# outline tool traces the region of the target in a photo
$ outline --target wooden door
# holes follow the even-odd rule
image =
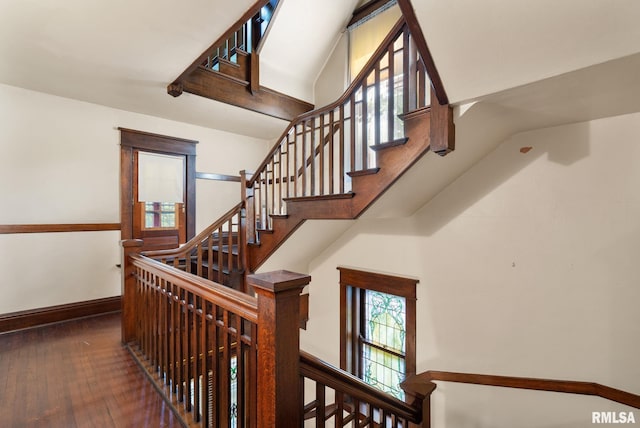
[[[128,129],[120,128],[121,134],[121,193],[120,197],[121,213],[121,239],[143,239],[142,251],[174,248],[195,236],[195,147],[197,141],[183,139]],[[149,154],[177,159],[182,166],[180,181],[182,193],[178,200],[175,196],[169,200],[153,200],[158,198],[141,196],[141,184],[140,179],[139,162],[142,154],[143,158]],[[142,194],[150,195],[143,188]]]
[[[143,184],[141,181],[145,180],[145,175],[140,173],[140,162],[141,156],[153,154],[142,150],[134,150],[133,198],[134,202],[133,211],[133,238],[144,240],[142,250],[149,250],[175,248],[186,241],[186,232],[184,191],[180,201],[168,198],[173,200],[155,200],[164,198],[152,198],[153,200],[142,200],[140,190]],[[186,161],[185,157],[180,155],[154,154],[155,155],[174,159],[183,163],[181,182],[184,190],[186,179],[185,174],[186,169],[184,165]]]

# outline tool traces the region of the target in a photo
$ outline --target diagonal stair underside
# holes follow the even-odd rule
[[[260,244],[251,244],[248,249],[249,270],[254,271],[272,255],[284,241],[307,220],[318,219],[356,219],[380,197],[383,193],[430,149],[431,108],[423,108],[405,117],[405,131],[406,139],[404,144],[379,145],[377,159],[378,167],[369,173],[352,174],[352,189],[351,193],[312,197],[287,198],[287,216],[272,216],[273,225],[269,233],[260,234]]]

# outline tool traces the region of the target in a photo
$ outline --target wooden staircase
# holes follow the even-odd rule
[[[312,110],[314,105],[260,85],[259,53],[267,33],[268,27],[278,5],[278,0],[265,0],[258,2],[250,9],[188,67],[184,70],[182,74],[167,87],[167,92],[174,97],[180,96],[184,91],[225,103],[237,106],[289,121],[300,114]]]
[[[249,291],[243,281],[246,274],[255,272],[307,219],[356,219],[368,208],[427,152],[432,151],[442,156],[454,149],[454,131],[452,110],[431,83],[434,70],[428,70],[419,53],[406,23],[400,19],[347,90],[337,101],[323,108],[299,115],[290,123],[254,174],[241,171],[242,202],[211,226],[179,249],[144,253],[195,274],[243,291]]]
[[[426,107],[415,111],[405,117],[405,138],[377,145],[372,148],[377,154],[377,167],[347,173],[351,178],[352,189],[348,192],[326,195],[284,198],[288,213],[281,215],[271,214],[271,229],[258,230],[256,242],[249,243],[248,254],[249,270],[253,272],[277,250],[279,246],[307,220],[316,219],[356,219],[416,162],[432,148],[431,140],[442,140],[442,135],[431,135],[441,131],[431,127],[431,108]],[[445,137],[449,146],[449,135]],[[435,108],[449,108],[439,106]]]

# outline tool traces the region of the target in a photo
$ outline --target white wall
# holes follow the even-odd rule
[[[597,382],[636,393],[640,392],[640,286],[640,191],[640,114],[632,114],[522,133],[512,136],[409,218],[375,219],[360,220],[310,264],[310,320],[301,340],[304,349],[338,365],[339,345],[339,292],[337,266],[347,266],[419,278],[417,329],[417,367],[419,372],[429,369]],[[441,384],[435,394],[434,415],[435,427],[583,427],[591,424],[591,410],[630,410],[598,399],[447,384]],[[533,147],[527,154],[520,152],[521,147]]]
[[[239,170],[255,168],[263,158],[269,145],[267,141],[54,96],[0,84],[0,224],[75,223],[120,223],[119,200],[120,127],[197,140],[197,171],[237,175]],[[4,294],[0,302],[0,314],[10,312],[120,295],[119,271],[115,266],[119,261],[119,232],[79,232],[64,233],[0,235],[0,269]],[[211,184],[197,181],[197,229],[201,229],[240,200],[238,183]],[[217,197],[218,190],[224,195],[221,199]]]
[[[348,72],[348,35],[345,30],[341,35],[334,48],[323,67],[316,80],[314,86],[315,103],[318,108],[325,106],[337,100],[344,92],[349,83]]]

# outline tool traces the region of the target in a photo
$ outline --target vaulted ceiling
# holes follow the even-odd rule
[[[122,109],[249,135],[275,137],[284,129],[282,121],[189,94],[174,98],[166,94],[166,87],[190,63],[253,4],[255,0],[192,0],[180,3],[166,0],[140,0],[133,2],[122,0],[59,0],[52,2],[33,0],[1,0],[0,5],[0,82],[29,89]],[[640,53],[640,2],[633,0],[604,1],[600,0],[484,0],[412,0],[413,5],[451,101],[457,103],[483,98],[513,106],[519,103],[506,90],[526,85],[519,96],[528,103],[539,100],[539,93],[562,94],[575,105],[575,98],[565,89],[575,83],[570,74],[582,69],[580,85],[571,89],[579,94],[590,88],[591,75],[598,85],[611,84],[601,96],[617,91],[636,94],[639,83],[632,76],[640,75],[640,61],[633,58]],[[264,83],[312,101],[314,81],[355,7],[363,1],[353,0],[282,0],[282,6],[261,57],[264,65]],[[592,67],[599,67],[592,75],[585,71]],[[529,86],[545,79],[551,83]],[[582,100],[585,105],[602,98]]]

